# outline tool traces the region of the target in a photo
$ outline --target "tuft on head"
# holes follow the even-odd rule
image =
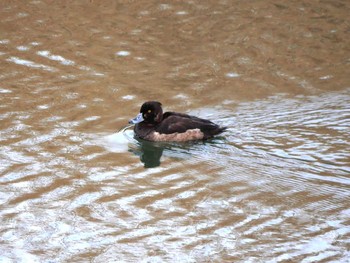
[[[148,101],[144,103],[143,104],[141,107],[140,112],[144,113],[148,111],[149,110],[153,111],[158,108],[161,108],[162,104],[160,102],[156,101]]]
[[[154,123],[161,122],[163,118],[163,114],[162,105],[160,102],[156,101],[150,101],[146,102],[141,106],[140,113],[142,113],[143,119],[144,117],[145,122],[152,123]]]

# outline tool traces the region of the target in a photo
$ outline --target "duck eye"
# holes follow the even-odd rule
[[[146,112],[150,113],[153,111],[149,110]]]

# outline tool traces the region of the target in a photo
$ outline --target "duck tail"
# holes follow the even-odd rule
[[[227,127],[217,127],[219,128],[215,131],[218,132],[215,134],[219,134],[224,132],[229,128]]]
[[[228,127],[221,127],[220,126],[216,127],[217,128],[211,130],[211,131],[206,133],[204,137],[204,139],[208,139],[214,137],[214,136],[222,133],[226,131]]]

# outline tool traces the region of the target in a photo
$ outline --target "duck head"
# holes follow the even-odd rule
[[[161,122],[163,118],[163,114],[162,105],[160,102],[156,101],[149,101],[144,103],[141,107],[140,112],[137,116],[129,121],[129,124],[136,124],[142,122],[144,122],[150,124],[154,124],[159,123]]]

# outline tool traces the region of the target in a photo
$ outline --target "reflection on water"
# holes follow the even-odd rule
[[[166,158],[170,158],[174,161],[180,161],[190,159],[192,154],[200,151],[202,146],[206,143],[214,143],[214,139],[206,141],[194,141],[181,143],[167,142],[151,142],[140,139],[139,138],[137,144],[130,147],[130,151],[139,156],[142,163],[144,163],[144,168],[153,168],[159,166],[161,163],[161,158],[164,154]]]
[[[191,1],[187,2],[131,1],[28,1],[14,0],[0,3],[0,250],[0,262],[108,262],[117,260],[131,262],[345,262],[349,260],[350,219],[350,88],[348,49],[349,45],[348,28],[349,5],[344,1],[259,1]],[[151,99],[162,101],[166,110],[183,112],[210,119],[230,129],[212,140],[184,143],[153,143],[134,139],[132,128],[113,133],[125,125],[143,102]]]
[[[164,148],[162,145],[158,145],[148,141],[140,140],[136,149],[131,149],[129,150],[138,156],[139,156],[142,163],[144,163],[144,167],[147,168],[152,168],[156,167],[160,165],[160,160],[162,156]]]

